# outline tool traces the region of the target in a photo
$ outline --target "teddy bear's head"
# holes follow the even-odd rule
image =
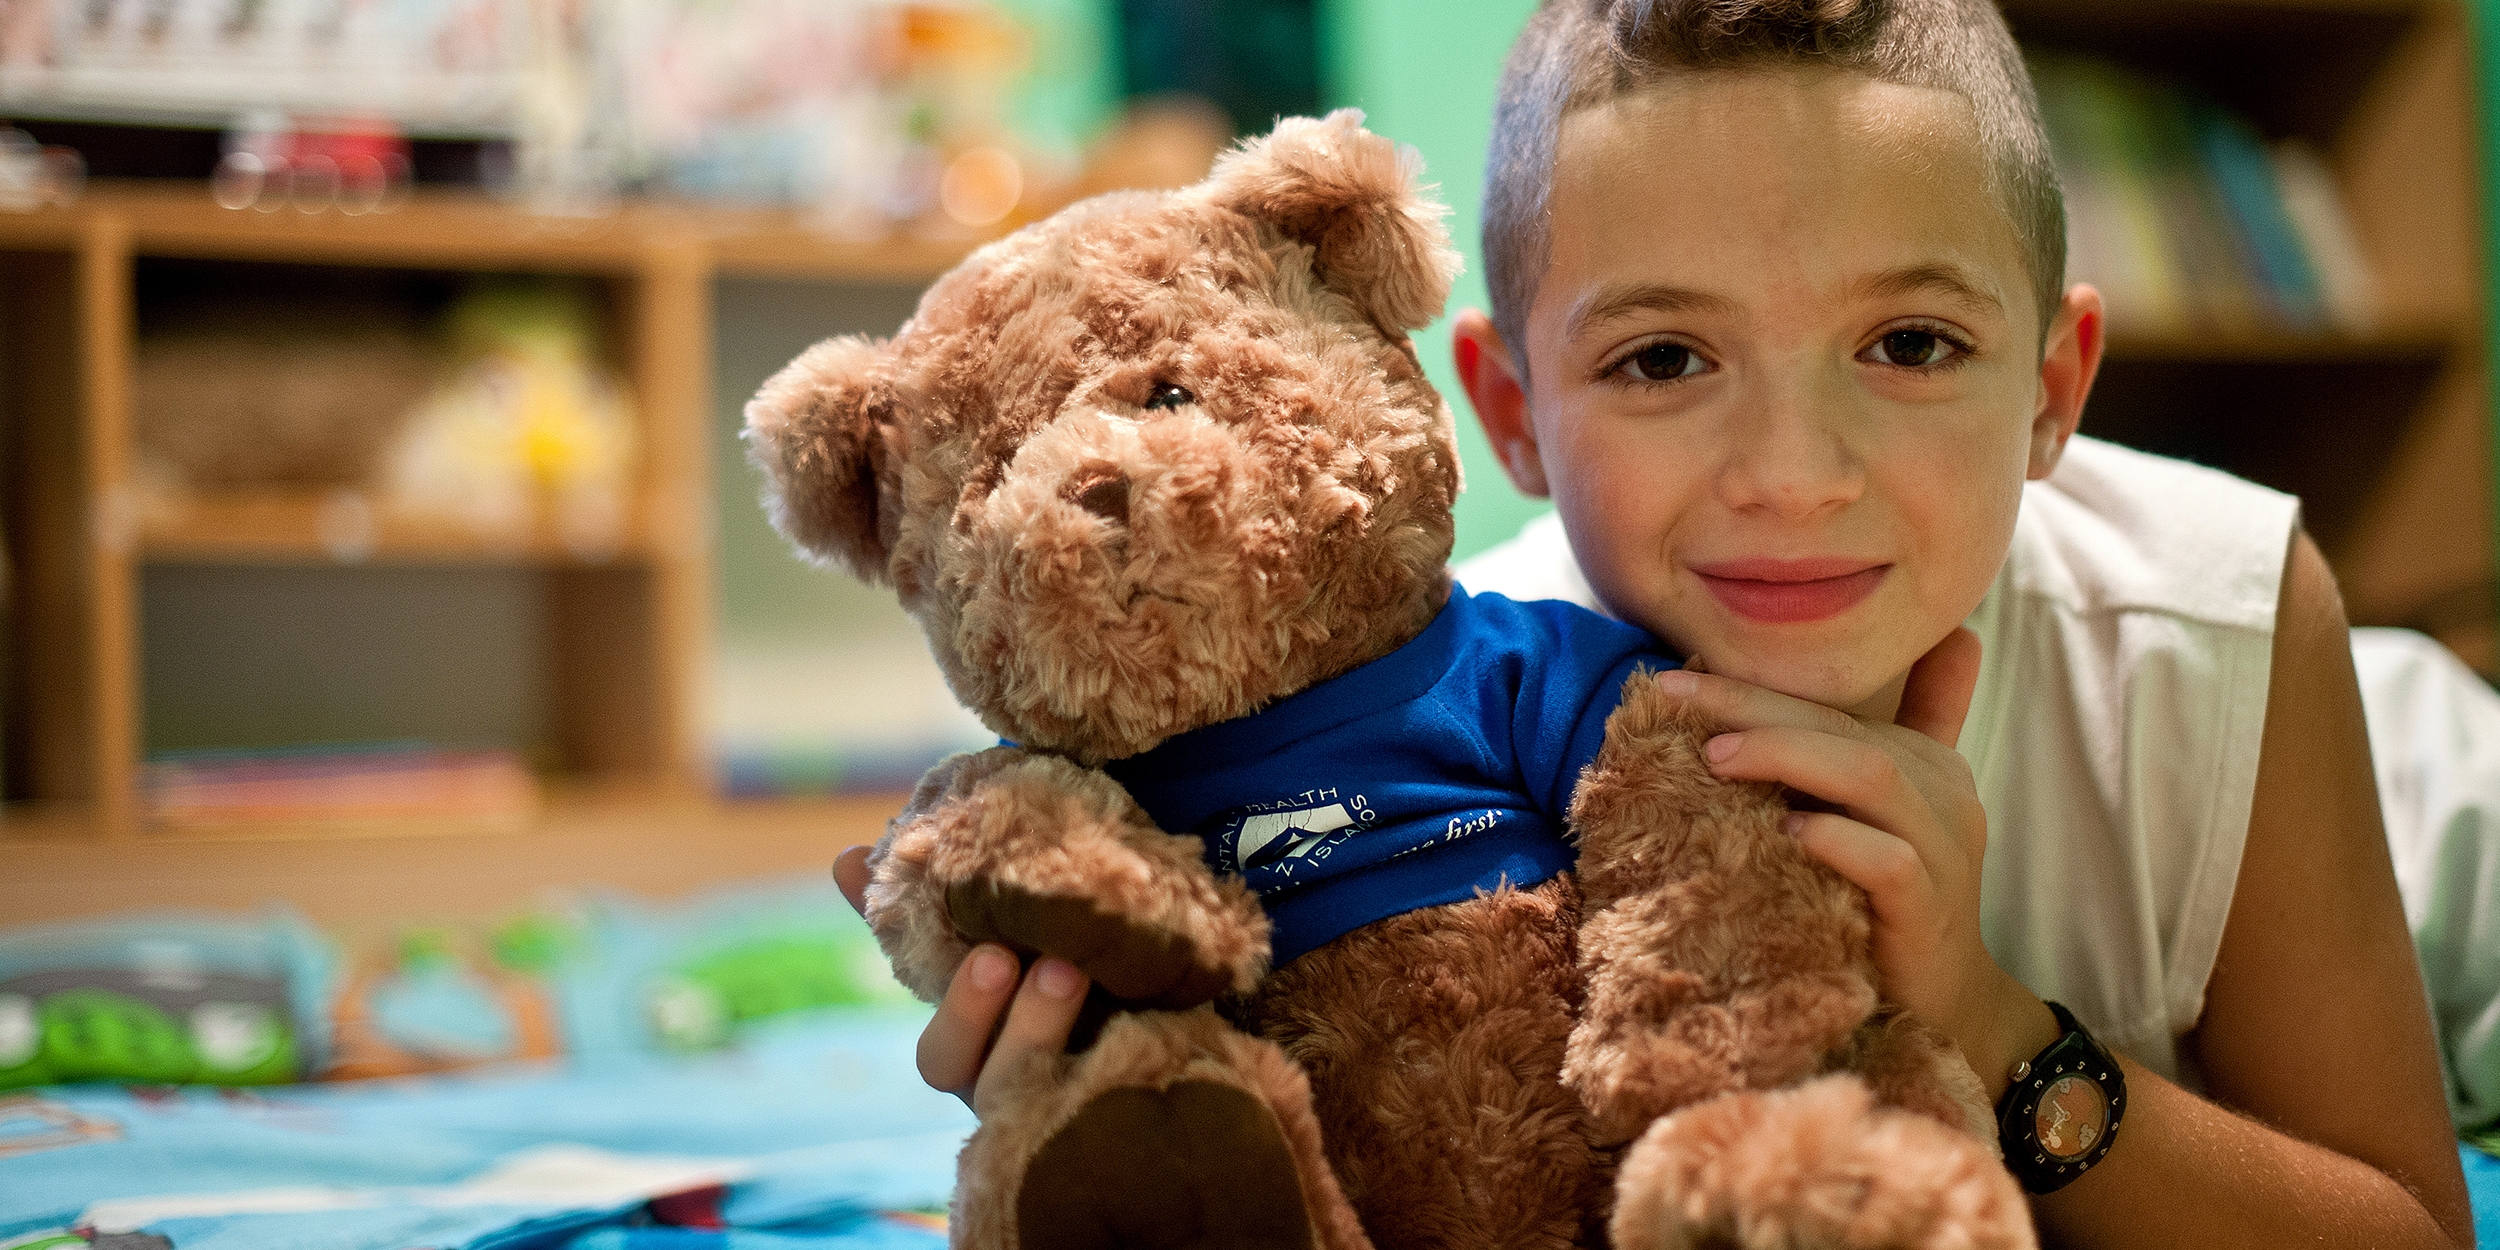
[[[1173,193],[1120,193],[1087,201],[979,250],[929,290],[914,317],[889,341],[839,337],[815,346],[768,382],[746,412],[752,456],[768,477],[766,504],[777,527],[806,552],[891,584],[923,627],[956,694],[1007,739],[1093,762],[1136,754],[1181,731],[1233,717],[1379,656],[1417,634],[1443,603],[1458,469],[1448,408],[1425,379],[1406,334],[1437,315],[1459,262],[1409,160],[1347,110],[1320,120],[1293,119],[1222,158],[1205,182]]]

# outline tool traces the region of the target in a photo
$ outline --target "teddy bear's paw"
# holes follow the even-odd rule
[[[1694,1250],[1731,1246],[1751,1250],[2030,1250],[2038,1244],[2022,1194],[1986,1144],[1922,1115],[1877,1106],[1862,1081],[1840,1074],[1771,1093],[1735,1093],[1682,1111],[1654,1123],[1629,1152],[1619,1174],[1611,1237],[1616,1250]]]
[[[1372,1250],[1325,1159],[1306,1077],[1275,1045],[1233,1029],[1206,1007],[1186,1012],[1125,1013],[1111,1018],[1096,1045],[1082,1055],[1033,1055],[999,1076],[995,1102],[964,1151],[952,1221],[956,1245],[990,1250],[1088,1250],[1093,1247],[1286,1247],[1295,1250]]]
[[[952,760],[933,773],[872,855],[867,917],[906,985],[935,1002],[974,942],[997,941],[1023,953],[1057,956],[1075,964],[1116,1000],[1177,1010],[1252,985],[1266,967],[1269,924],[1256,898],[1237,880],[1219,880],[1206,866],[1199,838],[1164,833],[1106,775],[1059,758],[1003,747]]]
[[[1210,1001],[1233,985],[1234,972],[1205,951],[1185,933],[1163,928],[1104,910],[1090,898],[1044,895],[992,880],[952,884],[946,890],[947,912],[956,929],[970,942],[999,942],[1019,950],[1039,952],[1065,959],[1087,974],[1099,988],[1121,1003],[1179,1010]]]
[[[1714,774],[1703,750],[1721,726],[1659,687],[1654,674],[1643,670],[1625,681],[1620,702],[1607,719],[1604,743],[1574,789],[1568,820],[1579,843],[1581,888],[1592,915],[1621,899],[1665,888],[1716,865],[1797,862],[1804,858],[1782,825],[1789,810],[1778,785],[1723,779]]]

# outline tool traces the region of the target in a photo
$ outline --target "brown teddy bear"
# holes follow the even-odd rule
[[[1468,595],[1445,574],[1459,474],[1448,408],[1426,382],[1406,333],[1437,315],[1458,262],[1410,161],[1346,113],[1285,121],[1182,191],[1101,196],[983,248],[935,285],[893,340],[820,343],[765,385],[747,416],[774,523],[802,549],[894,586],[960,697],[1007,741],[933,769],[875,850],[868,917],[906,986],[934,1001],[975,942],[1065,957],[1093,977],[1103,1009],[1070,1050],[1023,1068],[963,1151],[951,1229],[958,1246],[1027,1247],[2029,1246],[2028,1209],[1998,1162],[1980,1084],[1940,1035],[1877,1003],[1863,895],[1795,849],[1774,788],[1715,780],[1697,753],[1707,729],[1647,677],[1674,662],[1638,631],[1575,608]]]

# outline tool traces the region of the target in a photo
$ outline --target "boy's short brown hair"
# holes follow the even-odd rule
[[[1483,246],[1494,320],[1525,376],[1525,316],[1550,252],[1548,197],[1563,118],[1683,72],[1822,64],[1894,83],[1949,90],[1969,100],[1996,192],[2022,243],[2045,333],[2060,304],[2064,285],[2065,231],[2061,193],[2033,89],[2016,43],[1992,0],[1544,0],[1516,42],[1503,71],[1485,180]]]

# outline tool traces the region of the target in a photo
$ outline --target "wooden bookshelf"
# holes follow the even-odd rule
[[[334,564],[498,561],[541,565],[649,563],[661,556],[647,521],[630,510],[611,527],[570,534],[545,515],[527,517],[510,526],[484,528],[438,513],[409,509],[357,491],[312,492],[198,494],[145,500],[138,505],[136,548],[140,560],[153,563]]]
[[[550,742],[536,744],[557,768],[547,804],[520,838],[677,823],[700,840],[721,829],[697,722],[711,629],[710,473],[712,283],[719,274],[892,284],[923,284],[963,256],[969,241],[860,242],[823,238],[791,214],[638,203],[592,219],[539,218],[477,194],[421,194],[396,213],[361,215],[222,209],[199,184],[100,184],[70,207],[0,216],[0,469],[9,547],[7,749],[11,804],[0,820],[0,879],[20,879],[36,846],[54,862],[88,844],[107,857],[200,838],[145,829],[136,794],[142,742],[141,584],[148,570],[442,566],[518,570],[537,580],[550,621],[543,678]],[[212,261],[249,277],[255,266],[458,274],[538,273],[583,277],[602,293],[615,360],[635,395],[642,466],[616,523],[585,533],[537,516],[491,531],[352,492],[267,490],[164,498],[140,490],[131,463],[130,369],[144,316],[147,265]],[[358,831],[293,825],[267,834],[316,858],[361,853],[323,848],[463,836],[457,824]]]
[[[629,202],[610,214],[584,218],[532,215],[488,194],[426,190],[397,211],[353,216],[331,211],[307,213],[291,208],[227,210],[214,203],[201,185],[175,182],[101,181],[74,206],[0,215],[0,251],[59,251],[74,248],[103,220],[118,223],[139,255],[487,271],[632,274],[652,247],[698,245],[707,268],[733,276],[889,283],[923,283],[958,262],[978,240],[905,237],[875,240],[839,238],[819,232],[797,212],[652,201]]]
[[[2425,627],[2487,674],[2499,674],[2491,405],[2485,342],[2483,220],[2471,17],[2459,0],[2003,0],[2016,34],[2033,50],[2090,54],[2201,90],[2251,120],[2268,140],[2302,138],[2326,155],[2379,290],[2382,321],[2366,334],[2153,335],[2113,322],[2107,362],[2083,431],[2216,465],[2302,496],[2306,520],[2335,567],[2354,622]]]
[[[844,847],[873,840],[899,805],[900,797],[691,804],[665,800],[631,786],[554,789],[540,817],[526,830],[410,825],[220,837],[182,835],[111,841],[78,811],[49,806],[13,814],[9,837],[0,843],[0,911],[15,926],[162,909],[250,910],[281,899],[314,923],[334,927],[505,914],[542,902],[547,892],[608,886],[656,899],[684,896],[714,884],[772,874],[823,873]]]

